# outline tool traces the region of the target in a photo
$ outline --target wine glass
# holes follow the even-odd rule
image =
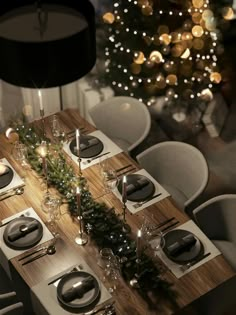
[[[105,192],[108,193],[113,192],[116,187],[118,183],[118,177],[116,172],[107,159],[100,161],[100,170],[103,184]]]
[[[47,221],[48,225],[54,236],[58,234],[56,221],[58,221],[59,220],[61,216],[60,207],[61,203],[61,199],[56,196],[49,193],[46,193],[44,197],[41,204],[42,209],[47,215]]]
[[[24,168],[28,168],[28,166],[29,166],[27,161],[28,155],[27,148],[23,143],[16,141],[13,146],[12,154],[14,159],[19,162],[20,162],[20,165]]]
[[[114,292],[117,288],[117,280],[119,279],[120,275],[120,266],[119,257],[115,256],[111,248],[102,248],[99,253],[100,255],[100,265],[104,270],[105,275],[104,276],[104,281],[108,280],[109,286],[108,290],[110,293],[114,293]]]

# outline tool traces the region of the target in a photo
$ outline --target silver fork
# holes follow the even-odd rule
[[[132,206],[135,208],[141,207],[142,205],[161,195],[161,193],[160,193],[153,195],[153,196],[143,201],[139,202],[138,202]]]
[[[180,265],[180,270],[184,272],[184,271],[188,270],[188,269],[196,264],[207,257],[212,253],[209,252],[201,256],[195,260],[191,262],[189,262],[181,266]]]

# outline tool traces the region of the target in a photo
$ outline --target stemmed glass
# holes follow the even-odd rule
[[[103,184],[105,192],[108,193],[113,192],[116,187],[118,183],[118,177],[116,172],[108,160],[109,159],[103,159],[105,160],[100,160],[100,170]]]
[[[13,146],[12,154],[14,159],[19,162],[22,167],[26,169],[27,168],[29,167],[27,160],[28,155],[27,148],[23,143],[16,141]]]
[[[60,207],[61,203],[61,199],[56,196],[49,193],[44,196],[44,197],[41,205],[42,209],[47,215],[47,220],[48,226],[49,226],[51,231],[54,236],[58,235],[57,223],[55,222],[59,220],[61,216]]]
[[[102,248],[99,253],[100,255],[100,264],[101,266],[104,270],[105,275],[103,280],[107,280],[109,282],[109,286],[108,290],[110,293],[114,293],[114,292],[117,288],[117,280],[119,279],[120,275],[120,268],[119,257],[115,256],[111,248]]]

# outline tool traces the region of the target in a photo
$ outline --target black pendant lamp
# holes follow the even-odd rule
[[[96,58],[95,15],[94,6],[87,0],[1,0],[0,9],[0,79],[17,86],[33,88],[46,88],[64,85],[79,79],[89,72],[95,64]]]

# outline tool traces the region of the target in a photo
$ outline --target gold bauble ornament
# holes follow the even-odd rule
[[[145,60],[145,56],[144,56],[143,52],[139,51],[135,51],[137,52],[134,52],[134,56],[133,59],[134,63],[139,64],[143,64]]]
[[[212,100],[213,99],[213,95],[210,89],[207,88],[207,89],[202,90],[200,98],[203,100],[208,102]]]
[[[192,21],[196,24],[200,24],[202,17],[202,15],[200,13],[196,12],[192,14]]]
[[[177,76],[174,74],[169,74],[166,78],[166,83],[169,85],[176,85],[177,83]]]
[[[146,44],[149,46],[152,44],[152,38],[149,36],[144,36],[143,38]]]
[[[153,14],[153,10],[152,6],[147,5],[143,7],[142,8],[141,10],[143,15],[148,16],[152,15]]]
[[[234,12],[232,8],[230,7],[224,7],[222,10],[222,15],[225,20],[232,20],[234,17]]]
[[[202,0],[192,0],[192,5],[193,3],[194,8],[198,8],[199,9],[204,5],[204,1]]]
[[[103,17],[103,22],[107,24],[113,24],[115,20],[115,17],[113,13],[109,12],[108,12],[104,14]]]
[[[132,73],[136,75],[140,73],[141,71],[141,66],[139,64],[133,63],[130,65],[130,69]]]
[[[173,32],[170,34],[171,38],[171,42],[174,43],[179,43],[181,40],[181,33],[175,32]]]
[[[203,49],[204,45],[204,41],[203,40],[199,38],[195,38],[193,41],[193,48],[197,50],[199,50]]]
[[[197,37],[201,37],[204,33],[204,32],[203,28],[199,25],[195,25],[192,29],[192,32],[193,36]]]
[[[181,43],[177,44],[176,44],[172,47],[171,52],[172,56],[175,57],[181,57],[179,56],[183,53],[184,49],[183,44]]]
[[[156,81],[155,85],[156,85],[158,89],[164,89],[166,86],[166,84],[164,76],[162,74],[158,74],[156,78]]]
[[[165,45],[169,45],[171,41],[171,36],[165,33],[161,35],[160,35],[159,39],[161,43]]]
[[[190,50],[188,47],[181,56],[182,59],[187,59],[190,55]]]
[[[194,39],[193,38],[193,37],[191,33],[189,32],[183,32],[181,36],[182,40],[186,41]]]
[[[165,34],[169,34],[169,27],[166,25],[160,25],[157,30],[158,34],[160,35]]]
[[[163,46],[161,49],[162,54],[164,55],[168,55],[170,52],[170,46]]]
[[[202,16],[203,20],[207,20],[212,18],[213,16],[213,12],[211,10],[207,9],[203,11]]]
[[[214,83],[218,84],[220,83],[222,78],[220,73],[216,72],[212,72],[210,75],[210,81]]]
[[[149,57],[151,61],[157,63],[161,63],[163,59],[162,54],[158,51],[153,51],[151,52]]]

